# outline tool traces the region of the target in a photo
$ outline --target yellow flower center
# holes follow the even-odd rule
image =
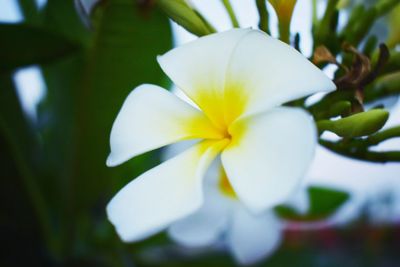
[[[216,90],[197,90],[198,94],[191,99],[196,99],[196,103],[210,120],[220,134],[222,139],[228,139],[232,140],[235,131],[232,131],[231,126],[236,120],[243,113],[247,106],[248,100],[248,96],[242,85],[236,84],[234,85],[227,85],[224,91]]]
[[[220,190],[222,194],[230,198],[237,199],[237,196],[232,186],[229,181],[225,171],[221,166],[221,168],[219,176],[219,184],[218,182],[219,190]]]

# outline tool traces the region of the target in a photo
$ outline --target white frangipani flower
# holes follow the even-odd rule
[[[223,166],[219,166],[219,175],[214,169],[210,171],[206,178],[205,189],[205,200],[203,206],[196,212],[172,224],[168,230],[170,237],[178,243],[186,247],[198,247],[207,246],[221,242],[231,253],[237,262],[243,265],[253,264],[271,255],[279,246],[283,238],[283,234],[285,223],[277,217],[271,208],[259,214],[252,214],[238,199],[234,192],[222,167]],[[291,206],[301,213],[305,213],[309,207],[308,199],[305,190],[301,189],[285,204]]]
[[[252,214],[237,198],[227,179],[225,174],[222,170],[220,175],[213,175],[219,180],[213,179],[207,179],[205,186],[205,200],[203,206],[196,212],[172,224],[168,231],[171,238],[178,243],[186,247],[195,247],[208,246],[220,242],[229,249],[237,262],[245,265],[254,263],[270,255],[277,249],[281,242],[283,226],[281,222],[270,209],[259,214]]]
[[[335,90],[335,86],[329,78],[293,48],[257,30],[245,29],[235,29],[226,32],[210,35],[172,50],[157,59],[161,67],[172,80],[200,109],[196,109],[169,92],[154,85],[141,85],[128,96],[113,126],[110,139],[111,153],[107,160],[107,166],[114,166],[142,153],[183,140],[197,139],[201,141],[177,156],[146,172],[128,184],[112,199],[107,208],[108,217],[123,240],[132,241],[143,239],[168,227],[171,223],[192,213],[201,207],[203,202],[202,177],[212,161],[220,154],[223,166],[238,199],[254,213],[259,213],[285,200],[295,189],[311,161],[317,140],[314,122],[307,113],[299,109],[278,106],[286,102],[318,92]]]

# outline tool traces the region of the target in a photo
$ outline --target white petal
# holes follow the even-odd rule
[[[181,140],[192,138],[215,138],[221,136],[212,125],[203,113],[184,102],[163,88],[153,85],[143,84],[132,91],[125,101],[114,123],[110,137],[111,153],[107,160],[107,166],[115,166],[137,155],[175,142]]]
[[[169,224],[186,216],[193,212],[201,206],[203,201],[202,190],[202,178],[206,170],[219,151],[226,145],[226,141],[203,141],[179,155],[146,172],[131,182],[120,191],[116,195],[107,206],[107,212],[109,220],[113,223],[120,237],[125,241],[135,241],[143,239],[166,228]]]
[[[233,138],[232,143],[222,152],[222,162],[229,180],[239,199],[245,203],[252,211],[257,213],[281,203],[288,199],[299,184],[312,160],[317,140],[315,125],[310,116],[302,110],[293,108],[286,108],[280,107],[258,115],[239,120],[232,126],[231,131]]]
[[[182,89],[214,122],[219,123],[223,115],[221,102],[224,88],[226,71],[233,51],[239,40],[252,30],[248,29],[235,29],[221,33],[206,36],[172,50],[163,55],[158,57],[158,62],[164,71],[180,89]]]
[[[190,247],[196,247],[210,245],[217,241],[221,237],[222,232],[226,230],[228,219],[228,214],[230,211],[230,206],[226,199],[217,192],[216,188],[211,188],[210,185],[205,185],[205,200],[203,206],[195,213],[181,220],[174,223],[169,229],[169,235],[173,240],[182,245]]]
[[[243,101],[246,105],[244,114],[253,114],[295,99],[309,95],[318,92],[328,92],[334,90],[336,87],[332,81],[306,58],[293,48],[286,44],[259,31],[254,30],[241,39],[234,51],[227,73],[227,83],[225,91],[225,95],[231,90],[236,90],[240,87],[248,93]],[[233,99],[238,101],[235,92]]]
[[[252,264],[269,256],[279,247],[282,239],[282,224],[272,211],[266,212],[256,216],[252,214],[243,207],[238,207],[234,213],[233,220],[228,236],[228,245],[237,262],[244,265]]]
[[[295,209],[298,213],[303,214],[303,215],[307,213],[310,207],[310,203],[308,194],[306,186],[302,186],[295,192],[290,197],[284,204]]]

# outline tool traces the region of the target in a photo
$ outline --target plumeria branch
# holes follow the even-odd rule
[[[391,151],[379,152],[371,151],[363,147],[359,147],[359,145],[349,145],[348,142],[342,141],[336,142],[328,141],[320,138],[319,143],[326,148],[338,154],[348,157],[356,159],[361,160],[384,163],[389,162],[400,162],[400,151]]]
[[[366,139],[366,141],[370,146],[372,145],[376,145],[383,142],[393,138],[397,138],[400,137],[400,126],[395,126],[397,127],[390,128],[382,131],[370,136]]]

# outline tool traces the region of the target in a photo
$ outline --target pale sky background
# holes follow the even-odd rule
[[[341,223],[346,222],[357,216],[360,210],[367,200],[374,202],[371,208],[375,223],[400,222],[400,163],[376,164],[348,159],[332,153],[322,148],[318,148],[314,162],[305,179],[305,185],[311,184],[316,185],[326,185],[352,192],[352,198],[334,217],[335,222]],[[39,67],[33,66],[17,71],[14,78],[16,82],[23,107],[34,120],[35,116],[36,105],[45,95],[46,90]],[[312,46],[311,39],[311,0],[298,0],[292,23],[292,31],[301,33],[301,49],[306,56],[310,55]],[[191,1],[210,22],[219,30],[225,30],[231,28],[229,18],[223,8],[220,0],[193,0]],[[237,14],[239,22],[242,27],[256,27],[258,23],[258,16],[254,1],[246,0],[231,0],[233,7]],[[0,0],[0,22],[19,22],[23,19],[14,0]],[[180,45],[196,38],[172,22],[175,39],[175,45]],[[400,124],[400,102],[398,101],[391,109],[391,115],[386,127]],[[399,138],[384,143],[375,149],[400,149],[400,142]],[[387,193],[392,194],[394,205],[390,208],[382,201],[382,196]],[[276,18],[273,12],[270,12],[270,17],[272,24],[271,33],[274,37],[277,33]],[[345,23],[346,15],[340,17],[340,24]],[[37,0],[39,6],[43,5],[47,0]],[[319,6],[323,7],[325,1],[319,1]],[[332,68],[326,72],[331,77]]]

